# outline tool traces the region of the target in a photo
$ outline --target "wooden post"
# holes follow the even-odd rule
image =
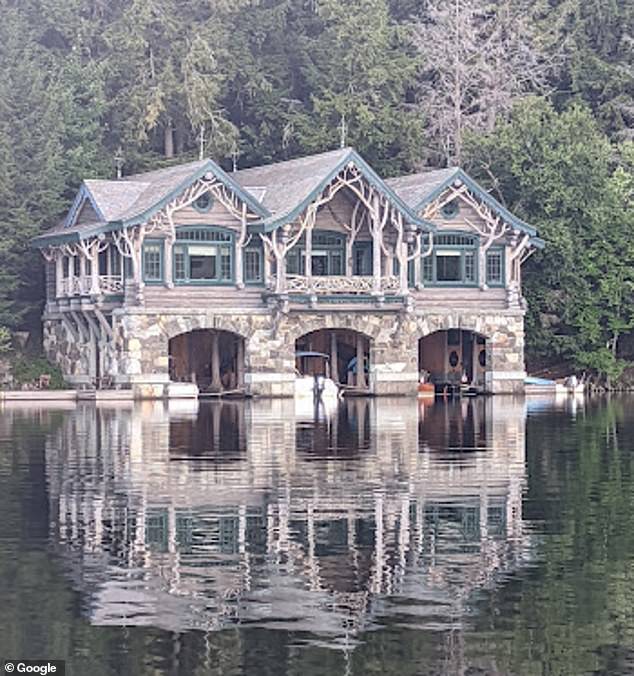
[[[66,294],[68,296],[74,296],[74,278],[75,266],[74,262],[75,258],[76,257],[68,255],[68,274]]]
[[[269,288],[270,278],[271,280],[271,261],[270,254],[265,246],[263,252],[263,280],[265,288]]]
[[[235,250],[235,276],[236,288],[240,289],[244,288],[244,268],[243,264],[244,250],[244,246],[247,240],[247,209],[246,204],[243,204],[241,214],[241,227],[240,234],[236,241]]]
[[[312,238],[313,230],[310,226],[306,228],[305,237],[305,257],[304,274],[307,279],[309,290],[312,286]]]
[[[418,288],[423,285],[422,274],[421,257],[417,255],[413,262],[414,270],[414,287]]]
[[[64,258],[62,254],[58,250],[55,260],[55,281],[56,297],[62,297],[63,293],[63,278],[64,274],[63,269],[63,262]]]
[[[239,337],[237,340],[236,371],[236,384],[239,389],[244,386],[245,358],[245,350],[244,339]]]
[[[337,384],[339,383],[338,366],[338,361],[337,338],[336,331],[332,329],[331,333],[330,360],[330,376],[333,381]]]
[[[90,294],[96,296],[101,295],[100,281],[99,274],[99,253],[98,246],[93,246],[93,252],[91,262],[91,283]]]
[[[407,242],[403,241],[401,245],[401,250],[399,256],[400,289],[401,295],[408,295],[408,260],[407,262],[408,247]]]
[[[373,293],[379,295],[381,292],[381,244],[379,238],[380,234],[380,226],[379,203],[378,197],[375,195],[373,199],[373,207],[371,217],[373,224],[372,232],[373,250]]]
[[[80,295],[83,295],[84,291],[84,281],[86,277],[86,258],[83,254],[79,254],[79,283]]]
[[[218,391],[222,389],[222,385],[220,377],[220,366],[219,343],[219,336],[217,331],[213,331],[211,336],[212,340],[211,369],[211,390]]]
[[[167,237],[165,241],[164,252],[165,257],[164,262],[164,276],[165,286],[172,289],[174,285],[173,280],[173,240],[171,237]]]
[[[362,335],[358,334],[356,341],[356,386],[360,388],[366,388],[366,383],[364,365],[365,358],[364,344],[363,346],[364,339]]]

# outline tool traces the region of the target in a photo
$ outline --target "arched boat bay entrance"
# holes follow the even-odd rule
[[[369,386],[370,348],[370,338],[364,334],[350,329],[319,329],[306,334],[297,339],[295,344],[296,352],[296,371],[301,375],[323,375],[332,379],[336,384],[356,389],[367,390]]]
[[[169,363],[170,379],[175,382],[193,382],[198,385],[200,391],[214,393],[243,391],[244,387],[245,359],[244,338],[232,332],[212,329],[197,329],[173,337],[169,342]]]
[[[487,354],[487,341],[485,337],[471,330],[455,329],[450,329],[436,332],[419,339],[418,352],[419,371],[424,378],[434,384],[437,390],[464,388],[470,388],[475,392],[482,392],[486,388],[485,375],[487,371],[489,358]]]

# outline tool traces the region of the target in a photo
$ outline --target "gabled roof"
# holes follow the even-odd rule
[[[212,160],[205,159],[112,180],[91,179],[84,181],[65,220],[32,242],[37,246],[79,240],[146,221],[194,182],[209,174],[223,183],[261,219],[249,225],[252,230],[267,232],[296,219],[345,167],[351,164],[362,174],[363,178],[385,197],[403,216],[406,222],[428,230],[434,230],[435,226],[420,216],[426,206],[456,181],[462,181],[472,193],[514,227],[529,234],[534,246],[544,246],[534,229],[512,214],[464,172],[455,167],[430,171],[382,180],[353,148],[343,148],[301,158],[243,170],[228,174]],[[91,205],[84,213],[90,222],[75,222],[87,202]]]
[[[531,243],[541,249],[545,244],[537,235],[537,230],[514,215],[473,179],[458,167],[451,167],[446,169],[434,170],[385,180],[399,196],[417,213],[421,213],[428,204],[438,197],[448,188],[457,181],[463,183],[470,192],[500,216],[503,220],[531,237]]]
[[[262,221],[260,229],[268,232],[298,217],[309,205],[348,164],[352,163],[361,172],[365,179],[384,195],[403,215],[406,221],[429,230],[435,229],[433,225],[420,218],[363,159],[354,149],[348,147],[305,157],[238,171],[230,175],[246,190],[260,196],[261,203],[271,214]]]

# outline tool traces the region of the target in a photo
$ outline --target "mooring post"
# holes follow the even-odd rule
[[[211,373],[211,386],[213,390],[218,391],[221,389],[220,369],[219,346],[219,338],[218,333],[214,331],[212,334],[212,338]]]
[[[356,383],[357,387],[364,388],[366,387],[364,366],[364,355],[363,337],[359,335],[357,336],[356,351]]]

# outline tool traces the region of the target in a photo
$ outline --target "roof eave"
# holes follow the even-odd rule
[[[249,206],[253,212],[264,218],[269,217],[271,213],[251,195],[246,191],[219,166],[211,160],[208,160],[204,166],[184,181],[175,189],[151,207],[136,215],[127,219],[122,222],[125,227],[140,224],[145,222],[164,207],[179,194],[195,181],[197,181],[210,171],[221,181],[237,195],[239,199]]]
[[[426,206],[440,195],[458,179],[460,180],[485,203],[500,214],[505,220],[513,226],[531,236],[531,240],[538,239],[537,230],[514,215],[505,207],[486,191],[474,180],[470,177],[460,168],[456,168],[456,170],[428,195],[416,205],[415,209],[418,213]]]
[[[299,203],[290,211],[282,215],[265,217],[261,222],[252,223],[249,227],[252,232],[269,233],[285,224],[296,220],[299,216],[324,190],[333,179],[345,166],[351,162],[355,163],[370,183],[387,197],[399,210],[406,218],[409,223],[426,232],[433,232],[437,229],[433,223],[421,218],[387,185],[353,148],[347,153],[318,185]]]

